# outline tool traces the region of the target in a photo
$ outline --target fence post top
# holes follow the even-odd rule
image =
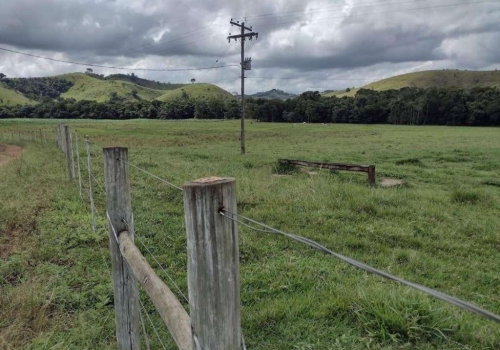
[[[104,148],[103,149],[103,153],[106,154],[119,153],[123,153],[128,154],[128,148],[126,147],[106,147]],[[119,160],[118,158],[117,160]]]
[[[223,184],[235,182],[235,178],[229,177],[223,177],[225,178],[211,176],[213,177],[202,178],[188,182],[186,182],[183,186],[184,188],[197,187],[206,187],[210,186]]]

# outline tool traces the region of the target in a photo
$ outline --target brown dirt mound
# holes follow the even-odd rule
[[[18,158],[22,152],[23,151],[22,147],[10,145],[0,145],[0,167],[1,167],[6,164],[9,160]]]

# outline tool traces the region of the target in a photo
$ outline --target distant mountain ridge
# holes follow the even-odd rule
[[[280,100],[284,100],[294,98],[298,96],[298,95],[286,92],[282,90],[278,89],[271,89],[271,90],[248,95],[244,95],[247,97],[264,99],[272,100],[275,99]],[[235,96],[237,98],[241,98],[240,94]]]

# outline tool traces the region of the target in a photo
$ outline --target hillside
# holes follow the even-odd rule
[[[0,83],[0,105],[12,106],[16,105],[35,104],[36,102],[31,100],[26,97],[21,93],[15,90],[7,88],[3,83]]]
[[[496,71],[472,71],[450,70],[436,70],[432,71],[425,71],[405,74],[392,77],[368,84],[361,88],[379,91],[394,89],[400,89],[406,87],[431,88],[433,87],[440,88],[459,88],[470,89],[476,87],[500,87],[500,72]],[[340,92],[336,91],[323,94],[326,97],[335,96],[339,97],[346,96],[354,96],[359,89],[351,89],[351,92]]]
[[[269,99],[269,100],[273,99],[284,100],[292,98],[295,98],[297,95],[290,93],[277,89],[273,89],[265,92],[259,92],[252,95],[247,95],[250,97],[254,98]]]
[[[131,74],[113,74],[106,76],[105,80],[116,80],[125,81],[141,86],[157,90],[174,90],[182,87],[187,84],[168,83],[164,83],[156,81],[140,78],[133,73]]]
[[[72,98],[76,100],[94,100],[98,102],[103,102],[108,101],[111,97],[112,92],[115,92],[118,97],[128,101],[146,100],[150,101],[162,95],[163,91],[142,87],[126,81],[104,80],[97,79],[82,73],[71,73],[58,76],[60,78],[67,79],[75,84],[65,93],[60,96],[64,98]],[[137,91],[136,97],[133,96],[133,91]]]
[[[217,86],[212,84],[201,83],[199,84],[195,84],[185,85],[184,87],[169,91],[160,96],[155,99],[165,102],[182,96],[184,92],[188,94],[190,98],[218,98],[229,99],[233,98],[231,94],[225,90]]]

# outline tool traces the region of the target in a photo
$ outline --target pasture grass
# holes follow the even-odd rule
[[[105,102],[109,100],[111,92],[116,92],[117,96],[129,101],[145,100],[150,101],[162,95],[164,91],[149,88],[137,85],[130,82],[119,80],[103,80],[97,79],[83,73],[72,73],[59,76],[59,77],[73,82],[75,84],[66,92],[60,96],[66,99],[72,98],[78,101],[83,100],[91,100],[99,102]],[[134,90],[138,93],[136,96],[131,95]]]
[[[232,99],[233,97],[230,93],[215,85],[206,83],[197,83],[183,86],[183,87],[172,90],[167,91],[156,99],[165,102],[173,100],[182,97],[184,93],[188,94],[190,98],[198,99],[202,98],[206,99],[213,98]]]
[[[22,105],[29,104],[27,105],[36,104],[36,102],[29,99],[20,92],[9,88],[4,84],[0,82],[0,106],[4,105],[8,106]]]
[[[469,128],[463,127],[271,124],[250,122],[247,126],[247,156],[239,155],[238,121],[80,121],[65,121],[82,136],[89,135],[94,145],[92,150],[99,231],[94,235],[90,228],[90,212],[87,196],[80,200],[76,183],[67,182],[64,159],[54,145],[3,140],[26,147],[22,160],[12,161],[0,170],[0,289],[0,347],[8,349],[114,349],[113,293],[106,264],[109,260],[104,204],[102,146],[128,146],[130,162],[176,184],[206,176],[231,176],[237,178],[238,212],[286,231],[309,237],[338,252],[404,278],[450,294],[500,314],[500,277],[499,273],[500,228],[500,133],[498,128]],[[500,349],[500,329],[495,323],[386,280],[365,273],[325,255],[278,236],[262,234],[240,226],[241,289],[243,328],[248,349]],[[137,235],[170,273],[183,292],[187,294],[185,233],[181,193],[131,168],[132,201]],[[317,175],[284,169],[289,176],[276,176],[279,157],[314,161],[376,164],[378,175],[403,179],[407,185],[395,188],[369,187],[365,174],[320,170]],[[2,135],[35,129],[54,134],[56,121],[0,120]],[[169,348],[173,348],[173,342],[147,297],[141,292],[143,302]],[[146,251],[142,252],[164,281],[169,282]],[[152,348],[161,348],[149,325]],[[84,158],[83,136],[79,147]],[[88,174],[83,170],[85,187]]]

